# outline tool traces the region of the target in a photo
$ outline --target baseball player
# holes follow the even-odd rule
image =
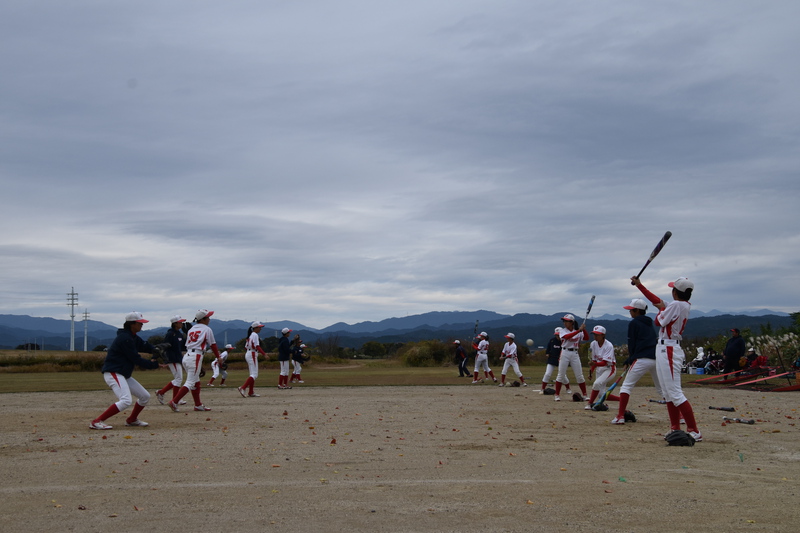
[[[182,361],[185,373],[185,381],[174,399],[168,403],[173,412],[178,412],[178,403],[187,393],[191,392],[194,402],[194,411],[210,411],[211,409],[203,405],[200,398],[200,373],[206,349],[211,349],[216,357],[217,363],[221,365],[220,355],[213,332],[209,326],[210,318],[215,312],[202,309],[195,314],[195,324],[187,333],[186,352]]]
[[[304,355],[304,351],[306,347],[302,342],[298,334],[292,343],[291,352],[293,371],[290,382],[304,383],[301,376],[302,366],[307,360]]]
[[[509,332],[504,338],[508,339],[503,348],[501,354],[501,359],[504,359],[504,365],[501,374],[501,381],[499,385],[501,387],[505,386],[506,375],[509,368],[513,368],[518,377],[523,387],[527,387],[528,385],[525,381],[523,375],[519,369],[517,347],[514,333]]]
[[[638,381],[646,374],[650,374],[659,398],[663,397],[661,387],[656,370],[656,348],[658,337],[653,326],[653,321],[646,314],[648,306],[644,300],[636,298],[623,308],[628,310],[632,318],[628,326],[628,346],[629,356],[625,363],[629,368],[620,390],[619,410],[616,417],[610,423],[617,425],[625,424],[625,413],[630,397],[630,393]]]
[[[278,388],[283,390],[293,388],[288,384],[289,376],[289,363],[291,356],[291,343],[288,337],[292,330],[288,328],[283,328],[281,332],[282,336],[279,340],[278,350],[280,369]]]
[[[680,344],[688,320],[691,307],[689,301],[693,292],[694,284],[687,277],[680,277],[669,283],[674,301],[667,305],[659,297],[652,293],[634,276],[631,280],[643,294],[659,310],[654,323],[660,328],[656,352],[656,369],[664,398],[667,402],[667,406],[670,420],[670,432],[680,429],[680,418],[685,420],[689,434],[698,442],[702,442],[702,436],[697,427],[692,407],[682,390],[681,371],[685,358],[684,352]]]
[[[473,384],[481,383],[482,381],[478,379],[480,369],[483,369],[485,379],[489,379],[489,376],[496,384],[497,380],[488,365],[488,351],[489,347],[488,336],[487,332],[481,332],[476,339],[478,343],[473,343],[473,347],[476,351],[476,357],[474,371]]]
[[[254,383],[258,376],[258,355],[261,354],[266,359],[270,359],[260,345],[260,332],[264,326],[260,322],[256,321],[251,323],[247,333],[248,334],[245,347],[246,349],[245,359],[248,365],[249,375],[244,384],[236,390],[244,397],[259,397],[260,395],[254,392]]]
[[[460,340],[455,340],[454,344],[456,347],[455,359],[458,365],[459,369],[459,377],[470,377],[470,374],[466,367],[468,361],[468,357],[466,351],[461,344]]]
[[[142,358],[138,352],[153,353],[154,347],[137,335],[148,320],[144,319],[141,313],[132,312],[126,315],[124,324],[122,329],[118,330],[117,336],[109,348],[102,369],[104,380],[117,397],[118,401],[112,404],[98,417],[89,424],[90,429],[103,430],[108,430],[114,427],[103,422],[110,417],[125,410],[133,403],[132,396],[136,396],[137,400],[131,413],[125,421],[125,425],[142,427],[149,426],[147,422],[139,420],[138,416],[147,404],[151,396],[144,387],[131,377],[135,366],[152,369],[159,368],[158,362]]]
[[[566,314],[562,319],[563,326],[559,333],[562,345],[556,381],[556,393],[554,397],[554,401],[560,401],[560,393],[562,385],[567,385],[566,372],[568,367],[572,367],[573,373],[582,393],[582,396],[586,399],[586,387],[579,355],[578,348],[581,341],[588,340],[589,336],[585,329],[585,324],[581,324],[576,330],[575,325],[575,317],[571,314]]]
[[[590,355],[591,359],[589,375],[590,380],[596,368],[597,370],[596,378],[592,386],[591,394],[585,407],[586,410],[591,410],[598,396],[604,394],[608,385],[608,381],[614,377],[616,373],[616,362],[613,345],[606,338],[606,329],[602,326],[597,325],[593,328],[592,332],[594,339],[590,345]],[[620,401],[618,396],[609,394],[606,400],[613,401]]]
[[[229,353],[235,349],[233,345],[226,343],[225,348],[220,354],[221,365],[215,360],[211,362],[212,376],[207,384],[208,387],[214,387],[214,381],[221,376],[221,379],[219,384],[220,388],[225,386],[225,382],[228,376],[227,369],[227,360]]]
[[[553,373],[558,367],[561,350],[562,348],[560,335],[561,327],[556,327],[554,331],[554,335],[550,340],[546,349],[547,363],[545,373],[542,379],[542,385],[539,394],[543,394],[551,378]],[[569,380],[565,373],[564,377],[567,395],[571,395],[572,393],[569,387]]]
[[[171,389],[173,393],[172,395],[173,401],[183,381],[183,372],[182,361],[186,338],[183,326],[186,320],[179,315],[175,315],[170,320],[171,326],[165,335],[164,341],[171,346],[166,351],[167,366],[173,375],[173,379],[167,383],[164,387],[156,392],[156,397],[159,403],[165,405],[164,395]]]

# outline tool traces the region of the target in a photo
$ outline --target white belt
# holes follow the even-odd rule
[[[658,344],[673,346],[680,346],[680,341],[668,339],[660,339]]]

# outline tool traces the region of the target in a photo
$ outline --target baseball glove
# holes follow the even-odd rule
[[[555,391],[553,388],[549,387],[548,387],[544,389],[544,394],[547,395],[555,395]]]
[[[515,380],[511,385],[513,387],[519,387],[521,386],[520,382]]]
[[[694,446],[695,442],[694,438],[686,432],[682,430],[674,430],[668,434],[665,438],[669,446]]]
[[[602,403],[600,404],[594,405],[592,408],[593,411],[608,411],[609,409],[608,405]]]
[[[221,366],[221,370],[225,371],[226,369],[227,371],[228,366],[227,362],[223,362]]]
[[[637,420],[635,416],[631,411],[627,410],[624,413],[624,419],[626,423],[631,422],[635,423]]]
[[[199,377],[204,377],[206,373],[204,368],[201,365],[201,369],[199,373]]]
[[[573,393],[572,398],[574,402],[582,402],[583,400],[583,396],[579,393],[575,392],[577,393]]]

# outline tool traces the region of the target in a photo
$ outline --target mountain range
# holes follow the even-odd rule
[[[446,340],[471,340],[476,329],[487,332],[491,339],[499,339],[508,332],[514,332],[518,340],[534,339],[536,346],[544,346],[552,335],[554,328],[561,325],[560,319],[565,313],[547,315],[522,313],[514,315],[506,315],[484,310],[472,311],[433,312],[377,321],[366,321],[351,325],[340,322],[319,330],[291,321],[266,322],[261,338],[278,334],[282,328],[288,327],[301,335],[305,342],[312,343],[318,339],[335,337],[341,347],[359,348],[364,342],[399,343],[433,339]],[[69,320],[21,315],[0,315],[0,349],[11,349],[28,343],[35,344],[48,350],[69,350],[71,325]],[[760,328],[766,325],[777,328],[790,326],[793,322],[788,314],[763,310],[734,314],[718,311],[702,312],[693,310],[686,338],[725,336],[733,326],[742,330],[749,328],[755,333],[760,333]],[[83,351],[85,335],[88,351],[99,345],[108,345],[113,341],[118,327],[95,321],[75,321],[75,351]],[[235,343],[245,337],[250,322],[239,320],[225,321],[212,319],[211,324],[218,344]],[[600,325],[606,327],[609,340],[615,344],[626,343],[628,316],[618,315],[603,315],[589,318],[589,326]],[[160,327],[142,330],[140,336],[146,339],[154,335],[163,335],[169,328]]]

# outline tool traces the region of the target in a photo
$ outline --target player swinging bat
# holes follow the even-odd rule
[[[667,231],[651,253],[647,261],[639,272],[635,277],[637,278],[641,277],[641,276],[644,271],[660,252],[672,235],[671,231]],[[633,285],[633,281],[630,283]]]

